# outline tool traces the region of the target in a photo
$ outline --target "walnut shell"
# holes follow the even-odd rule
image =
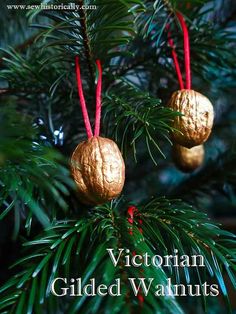
[[[177,143],[183,146],[190,148],[204,143],[208,138],[211,132],[213,124],[214,116],[214,112],[213,107],[210,101],[203,95],[193,90],[179,90],[173,93],[168,106],[174,110],[181,112],[184,116],[178,116],[174,118],[173,127],[179,131],[173,132],[173,140]]]
[[[86,204],[92,204],[94,205],[101,204],[118,196],[122,191],[125,179],[125,165],[120,151],[115,142],[107,138],[97,137],[92,137],[91,139],[81,142],[76,148],[71,157],[71,166],[72,174],[77,185],[79,196],[82,202]]]
[[[177,167],[184,172],[191,172],[198,168],[200,166],[201,166],[204,160],[204,146],[202,145],[197,146],[190,148],[190,149],[177,144],[175,144],[173,148],[173,159]]]

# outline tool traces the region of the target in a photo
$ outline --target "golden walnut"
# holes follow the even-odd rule
[[[184,115],[175,117],[174,120],[173,127],[179,131],[173,131],[173,140],[177,143],[183,146],[190,148],[204,143],[208,138],[211,132],[213,124],[214,116],[214,112],[213,107],[210,101],[203,95],[193,90],[185,90],[179,90],[173,93],[168,106],[174,110],[182,113]]]
[[[77,146],[71,157],[71,164],[72,174],[77,185],[80,199],[83,203],[96,205],[97,204],[101,204],[118,196],[122,191],[125,179],[125,165],[120,151],[115,142],[107,138],[97,137],[92,137],[92,138],[82,142]]]
[[[204,146],[202,145],[197,146],[190,148],[190,149],[177,144],[175,144],[173,148],[173,159],[177,167],[184,172],[189,172],[193,171],[200,166],[201,166],[204,160]]]

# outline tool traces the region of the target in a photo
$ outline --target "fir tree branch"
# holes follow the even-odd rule
[[[235,248],[236,236],[219,228],[208,219],[205,214],[197,211],[180,201],[170,201],[162,198],[153,200],[139,207],[139,211],[135,217],[135,221],[138,227],[138,220],[142,219],[143,234],[134,225],[132,238],[128,231],[130,226],[125,218],[118,214],[120,210],[107,205],[95,208],[92,217],[83,218],[78,221],[58,222],[48,230],[34,240],[24,244],[31,249],[31,254],[16,262],[15,266],[20,266],[24,269],[8,281],[1,289],[1,310],[18,309],[24,308],[28,313],[32,313],[36,310],[40,311],[51,300],[50,286],[54,278],[67,276],[63,269],[63,264],[68,273],[73,272],[71,267],[75,267],[75,277],[80,276],[84,284],[91,276],[107,284],[111,283],[120,273],[120,269],[113,266],[106,252],[106,248],[117,248],[118,242],[122,243],[122,248],[129,248],[130,252],[134,251],[138,254],[146,253],[152,256],[158,254],[162,255],[173,254],[173,250],[178,249],[180,255],[188,255],[199,254],[204,256],[205,268],[210,275],[217,280],[224,296],[227,300],[227,293],[222,273],[224,268],[232,282],[236,286],[235,272],[236,268],[235,261],[236,253]],[[80,298],[73,300],[69,299],[62,304],[56,303],[53,311],[69,309],[70,314],[94,308],[99,309],[109,309],[110,303],[108,298],[101,299],[100,295],[94,299]],[[153,290],[145,299],[144,308],[148,313],[156,309],[161,313],[165,313],[167,307],[170,313],[183,313],[172,297],[153,298]],[[167,278],[171,277],[174,283],[180,283],[181,269],[176,272],[173,264],[166,269],[160,268],[143,267],[143,276],[147,278],[154,278],[157,283],[165,286]],[[200,268],[193,269],[184,267],[183,274],[187,284],[203,283],[207,279]],[[130,267],[125,269],[129,277],[138,277],[137,268]],[[113,305],[124,306],[125,292],[122,299],[112,298]],[[82,255],[82,250],[86,247],[87,251],[86,255]],[[78,256],[80,256],[80,268],[78,274]],[[106,269],[105,277],[99,270]],[[135,305],[135,298],[132,297],[132,304]]]
[[[69,194],[69,187],[73,189],[75,185],[70,177],[69,170],[65,167],[65,162],[60,154],[51,148],[45,147],[38,141],[36,130],[31,126],[29,117],[23,118],[13,109],[2,107],[0,117],[1,124],[0,129],[0,172],[1,176],[0,185],[0,201],[1,211],[0,218],[1,220],[11,213],[15,209],[22,221],[30,221],[30,223],[26,223],[28,231],[30,231],[32,222],[32,213],[44,226],[49,224],[51,219],[55,219],[55,214],[54,210],[55,206],[62,209],[66,210],[68,205],[65,201],[65,196]]]
[[[107,63],[112,58],[119,55],[127,43],[131,40],[135,33],[135,26],[132,17],[135,17],[142,8],[143,10],[143,3],[139,0],[129,0],[124,2],[120,0],[116,1],[101,0],[97,0],[92,3],[96,6],[96,10],[87,10],[85,14],[84,10],[80,13],[74,12],[61,11],[60,14],[51,12],[49,13],[41,13],[51,19],[56,21],[56,26],[34,25],[38,27],[46,29],[43,36],[47,39],[48,43],[43,47],[54,46],[58,46],[62,48],[62,52],[70,53],[70,56],[79,55],[84,56],[91,65],[91,62],[91,58],[100,59]],[[91,72],[91,66],[89,64],[90,70]],[[79,3],[83,3],[81,0]]]
[[[136,160],[136,144],[142,138],[146,145],[147,150],[151,159],[156,165],[155,151],[158,151],[164,158],[164,155],[157,141],[159,137],[163,137],[169,142],[169,133],[173,130],[171,126],[174,116],[180,114],[160,105],[160,99],[157,99],[140,90],[124,80],[121,80],[108,90],[103,102],[105,111],[104,118],[106,122],[108,134],[114,138],[120,144],[122,152],[126,155],[127,151],[131,149]],[[121,140],[119,135],[121,130],[123,130],[123,134]]]
[[[215,224],[202,212],[196,211],[190,206],[178,200],[168,200],[164,198],[154,199],[148,203],[139,208],[139,212],[136,216],[136,221],[141,218],[143,222],[143,234],[149,235],[150,243],[155,246],[157,252],[161,252],[167,254],[173,253],[173,249],[177,249],[181,255],[186,255],[190,256],[196,254],[204,256],[205,269],[207,270],[209,276],[217,280],[222,293],[225,298],[228,311],[230,311],[230,306],[226,287],[223,276],[223,272],[226,272],[234,287],[236,288],[236,266],[235,262],[236,254],[235,246],[236,242],[236,236],[228,232],[221,229]],[[182,275],[185,277],[186,283],[204,282],[204,270],[203,273],[199,267],[194,268],[185,268]],[[174,279],[176,283],[180,283],[181,273],[170,271],[170,276]],[[207,298],[203,294],[204,304],[207,304]]]
[[[93,58],[91,50],[89,43],[88,33],[87,26],[86,13],[84,9],[81,9],[80,11],[81,17],[80,21],[81,23],[82,34],[84,42],[85,51],[85,55],[86,57],[89,70],[92,82],[94,82],[94,76],[93,65],[92,67],[93,61],[92,63]],[[81,6],[82,8],[84,0],[78,0],[78,2]]]

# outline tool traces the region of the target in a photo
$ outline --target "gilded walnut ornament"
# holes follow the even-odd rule
[[[71,157],[71,164],[72,174],[76,183],[81,201],[86,204],[90,204],[94,205],[101,204],[118,196],[121,192],[123,188],[125,179],[125,165],[120,151],[115,142],[107,138],[97,136],[82,142],[77,146]]]
[[[174,118],[173,127],[178,131],[174,131],[172,135],[174,142],[186,147],[191,148],[191,147],[203,144],[208,138],[211,132],[213,126],[214,114],[213,106],[207,97],[193,90],[187,89],[183,89],[177,91],[173,93],[168,106],[174,110],[183,114]]]
[[[195,146],[191,148],[190,149],[177,144],[176,143],[173,147],[173,159],[177,168],[184,172],[191,172],[201,166],[204,160],[204,147],[203,145]]]

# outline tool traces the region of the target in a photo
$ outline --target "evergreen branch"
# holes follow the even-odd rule
[[[81,26],[82,30],[81,30],[84,42],[85,53],[89,70],[92,81],[94,81],[94,73],[92,63],[93,65],[92,58],[92,54],[91,49],[89,43],[88,33],[87,26],[86,14],[85,10],[82,9],[80,12],[81,16]],[[83,0],[80,0],[78,1],[81,6],[83,5]]]
[[[39,51],[37,47],[33,47],[27,51],[27,55],[21,54],[12,48],[7,49],[9,50],[1,49],[4,54],[3,61],[3,67],[0,73],[0,78],[4,80],[8,83],[9,87],[5,89],[7,93],[27,94],[27,96],[34,95],[34,96],[41,93],[48,93],[52,83],[67,70],[62,71],[62,68],[50,65],[47,69],[43,68],[42,62],[42,58],[45,58],[45,54],[43,54]],[[48,51],[47,56],[52,57]],[[49,78],[48,74],[49,70],[51,74]]]
[[[164,198],[159,199],[154,199],[148,203],[139,208],[139,212],[136,219],[142,219],[143,223],[143,232],[150,241],[150,245],[155,247],[156,252],[161,255],[171,255],[176,248],[181,256],[185,255],[190,256],[197,254],[204,256],[204,270],[199,267],[195,267],[179,269],[175,272],[171,269],[167,271],[170,277],[179,285],[182,274],[185,278],[186,284],[193,284],[197,282],[200,284],[206,281],[205,274],[206,269],[208,277],[215,278],[218,283],[222,293],[225,298],[228,309],[230,312],[230,307],[228,299],[228,294],[223,276],[225,271],[236,289],[236,252],[235,248],[236,240],[236,236],[219,228],[216,224],[212,223],[203,212],[196,211],[190,206],[178,200],[168,200]],[[203,294],[204,302],[207,305],[207,298]]]
[[[1,21],[1,25],[7,25],[7,27],[1,27],[0,31],[1,43],[1,47],[13,46],[20,50],[24,49],[24,44],[21,43],[31,44],[31,40],[34,36],[34,31],[28,27],[28,21],[24,10],[9,10],[7,6],[7,1],[3,1],[1,8],[1,13],[0,17]],[[30,0],[25,0],[24,4],[27,5],[33,2]],[[16,31],[17,28],[17,33]]]
[[[133,19],[143,7],[142,1],[138,0],[130,0],[126,1],[118,0],[96,0],[89,3],[97,8],[96,9],[87,10],[86,15],[83,10],[79,12],[74,12],[60,11],[60,13],[54,12],[47,13],[43,12],[41,14],[45,15],[50,19],[55,21],[57,25],[49,25],[45,26],[37,25],[34,26],[46,29],[43,35],[44,39],[49,40],[44,46],[61,46],[63,51],[74,56],[74,55],[85,56],[89,65],[90,73],[93,73],[91,60],[100,59],[109,63],[109,59],[113,58],[121,53],[120,52],[133,37],[135,33],[135,28]],[[78,3],[83,4],[82,0]]]
[[[235,67],[235,49],[231,49],[235,44],[235,40],[232,29],[227,26],[223,27],[220,22],[213,21],[209,19],[209,11],[214,12],[213,6],[209,9],[202,10],[202,1],[193,1],[189,3],[191,10],[183,3],[180,10],[187,15],[185,17],[188,22],[189,27],[191,54],[191,67],[193,72],[198,76],[210,83],[214,78],[216,81],[219,76],[223,76],[229,74],[231,75],[231,82],[234,78],[233,71]],[[167,70],[171,75],[175,77],[175,72],[172,65],[170,67],[170,49],[167,40],[167,35],[166,26],[169,22],[171,26],[171,32],[181,64],[184,64],[183,48],[183,37],[177,22],[173,13],[177,8],[178,1],[158,1],[154,4],[148,4],[145,12],[141,14],[137,20],[137,25],[139,32],[147,42],[147,44],[150,48],[147,50],[148,54],[147,58],[150,58],[150,52],[151,46],[153,51],[152,55],[157,61],[160,56],[161,60],[158,64],[159,67],[164,67],[165,75]],[[229,84],[229,80],[219,81],[221,89],[223,83],[227,87]]]
[[[198,254],[204,257],[204,270],[200,267],[185,267],[180,269],[171,264],[168,268],[160,267],[143,267],[142,274],[145,278],[154,278],[158,284],[165,286],[169,277],[174,283],[179,284],[183,272],[187,284],[202,284],[206,282],[205,271],[211,277],[216,279],[226,300],[228,296],[222,273],[224,269],[236,288],[236,263],[235,236],[221,229],[210,221],[203,213],[194,211],[191,207],[178,200],[170,201],[163,199],[155,199],[140,207],[135,220],[138,226],[138,220],[142,219],[143,234],[134,225],[132,237],[129,233],[129,225],[126,219],[118,214],[119,210],[108,205],[95,208],[92,217],[81,219],[77,222],[58,222],[42,235],[32,241],[25,244],[33,252],[19,261],[14,265],[24,269],[8,281],[1,289],[1,310],[12,310],[16,311],[22,308],[29,313],[42,310],[54,296],[50,293],[50,287],[54,278],[68,278],[67,274],[74,273],[74,277],[81,277],[83,286],[93,276],[97,281],[106,284],[112,284],[115,278],[121,278],[123,284],[125,280],[120,268],[115,268],[107,254],[106,249],[112,247],[115,251],[118,247],[129,249],[130,253],[135,251],[137,255],[146,253],[150,256],[160,254],[161,256],[173,254],[175,248],[183,256],[190,256]],[[67,298],[67,302],[54,304],[53,311],[68,311],[72,313],[94,309],[109,309],[111,301],[110,297],[102,298],[96,295],[93,299],[85,297],[73,299]],[[158,309],[158,313],[165,313],[167,308],[170,313],[183,313],[173,298],[173,296],[167,297],[154,298],[154,286],[145,298],[144,308],[149,314]],[[125,296],[129,289],[122,286],[124,294],[121,298],[112,298],[112,304],[125,308]],[[129,267],[124,270],[128,278],[136,278],[141,277],[136,267]],[[132,308],[136,304],[134,295],[131,299]],[[86,247],[86,254],[81,254]],[[106,269],[106,273],[102,273],[102,269]]]
[[[52,281],[57,277],[69,279],[68,275],[74,273],[74,277],[80,277],[83,285],[92,277],[96,278],[96,282],[101,282],[108,285],[114,282],[114,278],[120,278],[122,283],[122,296],[116,298],[109,296],[102,298],[98,294],[92,298],[86,296],[74,298],[67,297],[64,302],[55,303],[51,309],[52,312],[59,311],[74,313],[90,311],[100,311],[109,310],[112,302],[113,306],[122,307],[126,310],[130,309],[126,305],[126,296],[130,289],[125,284],[125,278],[121,275],[120,267],[114,267],[106,251],[107,247],[117,249],[118,237],[123,245],[131,250],[150,250],[143,240],[138,230],[134,229],[134,236],[131,238],[129,234],[126,219],[114,215],[114,208],[105,205],[94,209],[93,218],[82,219],[77,222],[70,221],[66,222],[58,222],[34,240],[24,244],[27,248],[31,250],[31,254],[17,261],[12,267],[21,267],[23,269],[0,288],[1,296],[1,304],[0,309],[17,313],[26,312],[30,314],[36,312],[41,313],[55,298],[51,292]],[[182,311],[173,297],[160,299],[156,298],[150,293],[147,297],[144,305],[144,309],[151,313],[154,309],[158,309],[159,313],[164,314],[167,308],[171,314],[182,314]],[[150,277],[154,277],[158,283],[166,283],[166,276],[162,269],[151,270],[147,268],[143,274]],[[124,270],[129,277],[139,276],[138,272],[136,268]],[[135,309],[137,297],[131,296],[131,307]],[[86,254],[82,253],[86,248]],[[57,285],[56,289],[61,288]]]
[[[45,147],[37,141],[37,135],[36,130],[31,127],[29,118],[23,118],[12,109],[2,107],[0,117],[1,124],[0,139],[0,172],[1,176],[0,187],[0,201],[1,211],[0,218],[2,219],[14,209],[18,215],[31,223],[27,223],[28,233],[31,227],[32,220],[27,218],[33,215],[44,225],[49,224],[50,218],[55,218],[54,206],[67,210],[67,204],[64,199],[69,193],[69,187],[74,187],[74,183],[70,178],[70,174],[61,155],[51,148]]]
[[[154,163],[156,163],[156,161],[152,151],[155,150],[162,154],[163,157],[165,157],[157,141],[159,137],[163,137],[169,141],[169,133],[174,130],[171,126],[173,119],[178,113],[171,110],[160,105],[160,99],[157,99],[142,91],[123,80],[111,87],[105,95],[103,103],[105,110],[104,119],[106,122],[108,134],[113,137],[120,144],[122,152],[126,155],[127,150],[132,149],[136,159],[136,144],[142,139],[146,144],[147,150]],[[124,132],[121,138],[120,136],[120,132]]]
[[[14,52],[15,51],[19,53],[22,53],[23,52],[27,49],[33,44],[35,40],[40,34],[36,34],[32,36],[26,40],[22,43],[18,45],[14,48]],[[0,66],[3,60],[1,59],[4,57],[4,53],[2,57],[0,57]]]
[[[33,313],[36,311],[42,312],[48,298],[53,297],[51,294],[51,283],[60,271],[64,276],[68,276],[72,265],[79,265],[78,257],[81,253],[82,248],[87,238],[91,223],[86,220],[81,220],[78,222],[59,222],[44,232],[44,234],[32,241],[24,244],[30,248],[34,248],[33,253],[23,258],[11,267],[18,267],[24,265],[24,270],[13,277],[0,289],[2,298],[0,309],[2,312],[7,310],[16,313]],[[14,291],[14,298],[5,297],[9,291]],[[74,258],[71,262],[72,250],[75,250],[76,254],[72,254]],[[95,262],[92,267],[97,266]]]

